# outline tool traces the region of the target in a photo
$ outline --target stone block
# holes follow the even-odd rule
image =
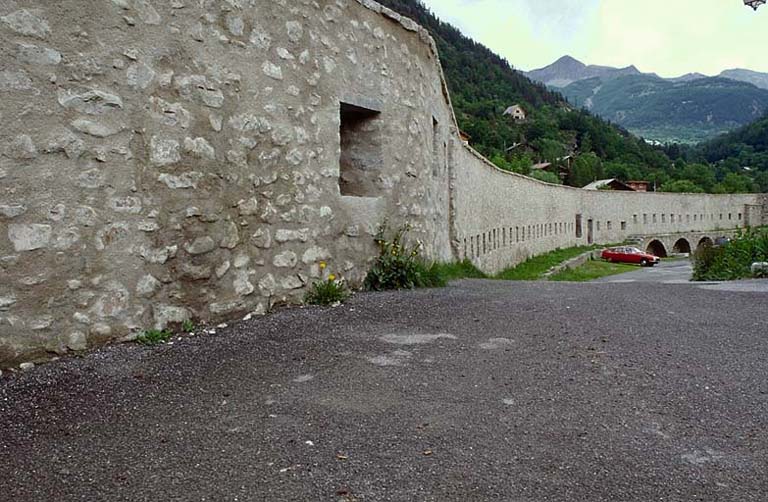
[[[52,229],[51,225],[38,224],[10,224],[8,227],[8,237],[17,252],[22,251],[30,251],[47,247],[51,241]]]

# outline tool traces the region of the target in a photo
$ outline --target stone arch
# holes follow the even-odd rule
[[[675,243],[673,247],[673,252],[678,254],[687,253],[691,253],[692,249],[689,241],[684,238],[679,238]]]
[[[706,236],[703,236],[699,241],[697,246],[697,250],[705,248],[714,246],[714,242],[710,237]]]
[[[646,252],[662,258],[667,257],[667,253],[666,248],[662,242],[657,239],[655,239],[649,242],[646,248]]]

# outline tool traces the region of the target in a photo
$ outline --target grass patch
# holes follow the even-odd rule
[[[306,295],[305,302],[311,305],[321,305],[326,306],[344,302],[350,295],[345,282],[342,280],[336,280],[334,276],[327,280],[315,282],[310,290]]]
[[[553,267],[589,251],[602,248],[605,246],[583,246],[564,249],[557,249],[549,253],[533,257],[524,262],[503,271],[495,276],[496,279],[505,280],[538,280]]]
[[[690,260],[690,256],[682,255],[677,255],[675,256],[662,257],[660,261],[666,262],[683,261]]]
[[[489,277],[487,275],[475,267],[470,260],[466,259],[464,261],[451,263],[436,263],[431,266],[432,272],[441,278],[445,282],[453,280],[469,278],[484,279]]]
[[[605,277],[620,274],[637,270],[637,266],[619,263],[613,263],[596,260],[591,260],[581,266],[571,269],[570,268],[553,275],[548,279],[551,281],[577,282],[586,282]]]
[[[136,342],[145,345],[157,345],[165,343],[173,336],[172,332],[165,330],[160,330],[152,329],[146,331],[140,335],[136,338]]]

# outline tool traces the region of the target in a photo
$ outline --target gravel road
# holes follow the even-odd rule
[[[0,501],[352,501],[768,501],[768,294],[760,291],[725,291],[693,285],[645,282],[572,284],[466,280],[441,290],[357,295],[343,307],[290,309],[155,348],[121,344],[0,378]]]

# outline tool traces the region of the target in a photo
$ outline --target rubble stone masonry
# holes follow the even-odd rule
[[[369,0],[5,0],[0,3],[0,309],[0,366],[81,349],[192,318],[216,321],[252,312],[263,313],[278,304],[300,302],[309,284],[331,272],[359,284],[376,252],[372,237],[381,222],[411,223],[429,258],[446,261],[468,257],[489,273],[553,248],[585,243],[618,241],[632,234],[731,228],[744,225],[749,205],[751,220],[765,219],[765,199],[750,195],[731,196],[607,193],[552,186],[496,169],[460,141],[434,42],[423,28]]]

